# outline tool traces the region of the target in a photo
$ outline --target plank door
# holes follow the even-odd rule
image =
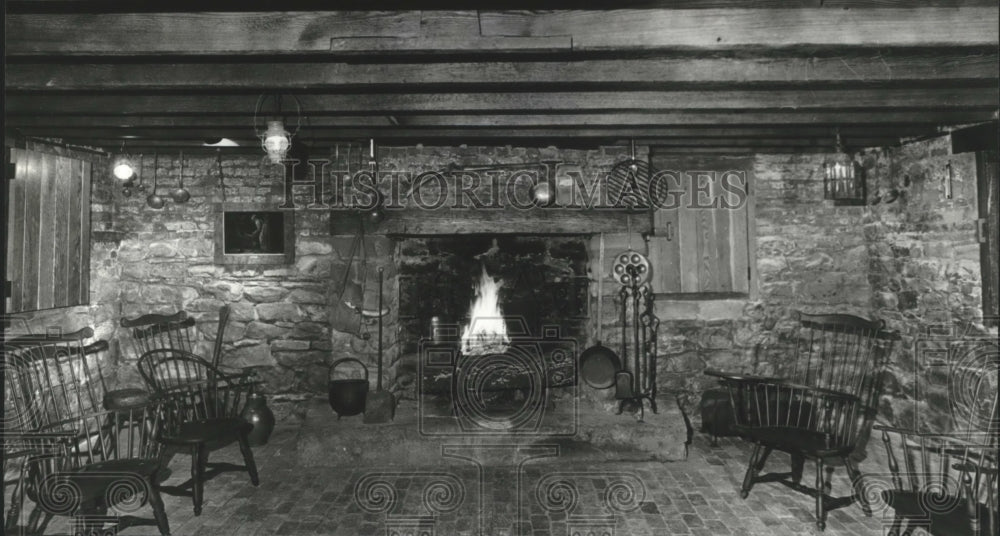
[[[11,148],[9,153],[13,177],[9,177],[7,255],[7,279],[10,283],[9,312],[19,312],[64,307],[89,303],[90,184],[92,167],[90,162],[31,150]]]

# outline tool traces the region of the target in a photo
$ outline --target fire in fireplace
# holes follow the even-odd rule
[[[510,343],[505,320],[499,302],[502,283],[489,275],[484,264],[481,276],[476,287],[475,299],[472,304],[469,311],[470,321],[465,327],[461,336],[461,353],[466,356],[479,356],[491,354],[501,354],[506,351]]]

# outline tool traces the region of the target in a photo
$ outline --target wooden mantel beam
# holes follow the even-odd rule
[[[116,91],[255,91],[276,90],[330,92],[364,89],[384,91],[412,91],[424,88],[473,88],[522,87],[538,90],[540,85],[569,89],[597,88],[666,89],[723,86],[733,89],[741,87],[855,87],[863,85],[913,86],[994,84],[1000,75],[1000,58],[994,53],[878,54],[827,57],[743,58],[676,58],[612,60],[512,62],[378,63],[330,63],[322,62],[272,63],[117,63],[91,64],[69,63],[8,63],[5,84],[8,91],[39,92],[111,90]]]
[[[189,55],[193,56],[415,53],[497,52],[676,51],[709,51],[814,48],[972,47],[997,45],[1000,6],[959,8],[801,9],[627,9],[608,11],[569,10],[549,12],[461,11],[227,12],[66,14],[10,14],[6,19],[6,46],[8,56],[106,56]]]

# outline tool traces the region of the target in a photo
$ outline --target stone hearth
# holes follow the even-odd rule
[[[520,449],[542,449],[553,462],[612,461],[644,460],[677,461],[685,459],[688,439],[684,417],[672,401],[662,401],[659,415],[646,411],[645,421],[639,422],[630,414],[619,415],[593,407],[580,407],[579,399],[566,399],[542,408],[540,418],[526,426],[504,430],[482,428],[463,420],[463,415],[448,415],[449,409],[434,405],[427,396],[423,401],[401,400],[394,420],[384,424],[363,424],[361,416],[338,418],[326,403],[317,400],[309,406],[299,431],[297,454],[301,466],[388,465],[431,465],[441,463],[443,448],[459,446],[482,452],[486,463],[498,465],[509,462],[509,456]]]

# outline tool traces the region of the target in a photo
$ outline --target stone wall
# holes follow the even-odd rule
[[[125,235],[118,251],[120,316],[127,317],[184,310],[196,319],[196,353],[209,355],[216,334],[219,307],[228,303],[232,309],[224,340],[222,365],[256,368],[266,382],[265,390],[270,393],[291,394],[315,392],[325,381],[314,363],[322,362],[332,349],[326,306],[330,265],[334,260],[326,212],[301,210],[295,213],[295,262],[288,265],[221,266],[214,263],[217,203],[260,203],[272,209],[280,205],[283,198],[283,169],[257,157],[223,157],[220,168],[214,156],[184,157],[184,185],[192,196],[186,204],[178,204],[168,198],[165,208],[157,210],[148,207],[144,197],[152,191],[152,158],[145,157],[144,181],[151,190],[121,201],[117,225]],[[179,184],[181,162],[178,154],[158,156],[158,195],[165,196]],[[135,382],[135,356],[122,352],[120,363],[126,381]]]
[[[904,336],[897,348],[881,410],[883,418],[898,425],[939,432],[949,432],[965,414],[953,406],[975,387],[967,381],[955,383],[956,378],[976,371],[955,369],[967,345],[981,338],[992,341],[995,357],[996,331],[988,332],[982,325],[982,288],[979,246],[976,235],[977,201],[975,153],[951,155],[949,135],[892,149],[869,152],[864,159],[870,187],[882,195],[882,202],[867,209],[863,225],[869,261],[867,272],[871,287],[873,312]],[[964,363],[973,367],[987,365],[983,363]],[[951,199],[946,195],[950,181]],[[996,384],[994,365],[993,398]]]

